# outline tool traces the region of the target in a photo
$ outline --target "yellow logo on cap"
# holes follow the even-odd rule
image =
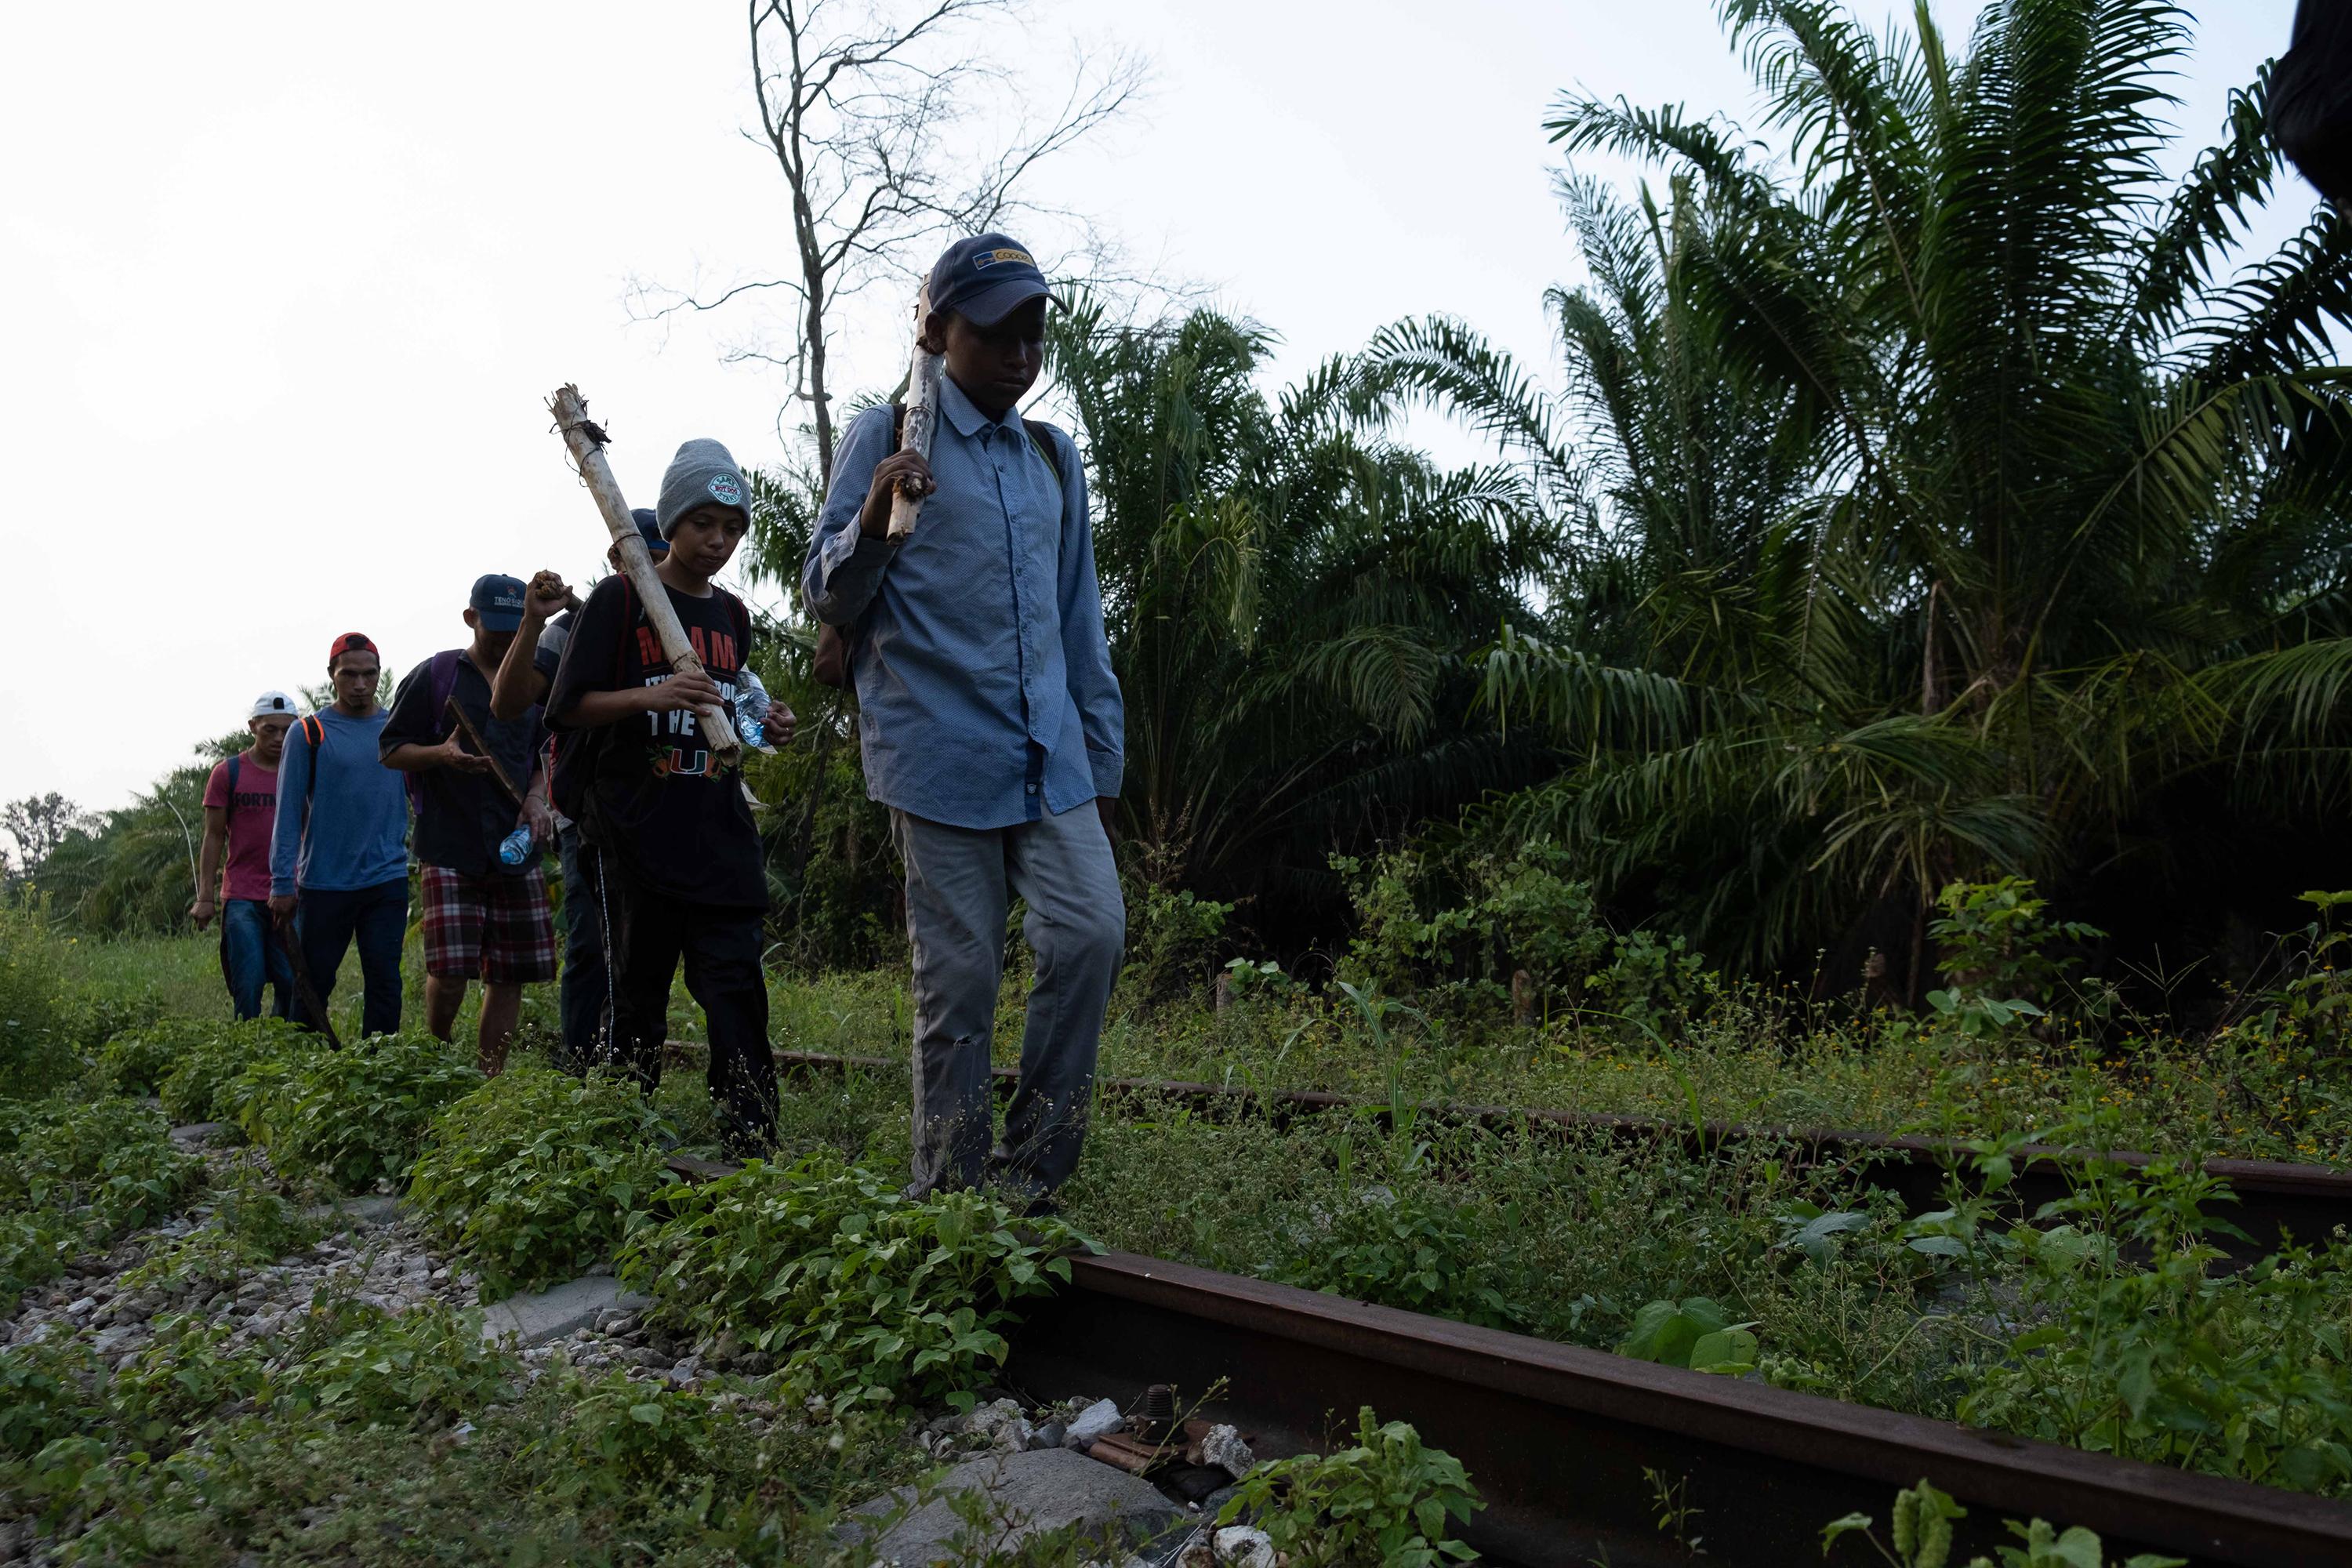
[[[1013,248],[998,248],[990,251],[976,253],[973,258],[975,268],[983,268],[999,262],[1017,262],[1034,266],[1034,258],[1027,252]]]

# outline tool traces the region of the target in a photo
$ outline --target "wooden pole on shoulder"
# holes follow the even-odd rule
[[[915,310],[915,341],[910,363],[907,411],[899,450],[917,452],[928,460],[937,416],[942,370],[941,357],[924,347],[924,332],[930,311],[927,281],[919,293]],[[912,532],[923,499],[894,493],[887,536],[893,541],[902,541]]]
[[[674,673],[705,670],[692,650],[604,455],[605,434],[587,417],[584,402],[574,384],[566,384],[549,397],[548,405],[575,466],[592,495],[617,551],[622,568],[633,584]],[[696,710],[700,730],[712,756],[723,765],[739,762],[742,751],[723,706]]]

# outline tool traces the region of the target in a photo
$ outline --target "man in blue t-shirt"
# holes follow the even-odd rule
[[[406,799],[402,775],[381,763],[378,741],[388,716],[376,702],[381,657],[371,639],[354,631],[339,637],[331,647],[329,671],[336,700],[295,726],[289,735],[279,770],[276,822],[270,857],[271,911],[280,925],[292,921],[304,968],[324,1008],[347,949],[357,941],[363,979],[362,1035],[396,1033],[401,1013],[401,952],[407,916]]]

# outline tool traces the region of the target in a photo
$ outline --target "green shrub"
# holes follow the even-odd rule
[[[86,1102],[50,1100],[18,1108],[0,1129],[0,1212],[68,1216],[87,1244],[100,1245],[130,1230],[154,1224],[177,1209],[200,1182],[202,1161],[172,1143],[167,1124],[156,1111],[130,1100],[111,1098]]]
[[[166,1113],[178,1124],[234,1121],[237,1106],[229,1093],[230,1086],[255,1061],[314,1049],[316,1037],[288,1020],[263,1018],[229,1026],[214,1026],[181,1048],[164,1068],[155,1089]]]
[[[83,1431],[100,1418],[103,1407],[103,1372],[82,1337],[54,1332],[45,1340],[0,1347],[0,1454],[28,1461],[55,1439]],[[0,1480],[7,1478],[11,1467],[0,1464]]]
[[[484,1340],[476,1322],[433,1300],[395,1314],[360,1301],[335,1300],[314,1303],[310,1318],[297,1335],[299,1355],[271,1371],[258,1395],[264,1403],[285,1413],[362,1425],[439,1426],[514,1395],[520,1368],[514,1357]]]
[[[1429,1568],[1443,1561],[1469,1562],[1478,1554],[1449,1534],[1453,1522],[1464,1522],[1484,1506],[1460,1462],[1443,1450],[1425,1447],[1413,1426],[1400,1421],[1379,1426],[1370,1406],[1360,1409],[1357,1446],[1327,1456],[1306,1454],[1254,1468],[1219,1513],[1221,1525],[1250,1512],[1293,1568],[1351,1568],[1374,1563],[1384,1568]]]
[[[186,1431],[234,1402],[258,1396],[269,1382],[265,1354],[256,1344],[232,1351],[233,1322],[210,1321],[194,1312],[168,1313],[153,1321],[154,1338],[106,1385],[110,1417],[118,1436],[146,1449],[170,1451]]]
[[[1507,1001],[1513,972],[1523,968],[1546,993],[1565,993],[1607,955],[1611,938],[1587,885],[1570,877],[1570,857],[1558,846],[1532,841],[1508,855],[1472,852],[1435,856],[1417,848],[1381,855],[1367,871],[1358,860],[1338,856],[1332,863],[1350,882],[1358,928],[1344,973],[1393,993],[1447,984],[1488,1002]]]
[[[446,1107],[434,1121],[426,1146],[411,1176],[408,1198],[438,1238],[463,1253],[479,1275],[485,1301],[574,1277],[587,1266],[612,1257],[632,1214],[674,1180],[654,1142],[661,1120],[633,1082],[601,1077],[583,1081],[541,1068],[520,1064]]]
[[[2206,1211],[2231,1199],[2225,1184],[2191,1160],[2157,1159],[2139,1168],[2108,1160],[2123,1119],[2113,1104],[2093,1102],[2087,1084],[2077,1089],[2071,1114],[2045,1133],[2049,1142],[2094,1152],[2062,1166],[2071,1191],[2037,1210],[2035,1226],[2006,1229],[1991,1222],[2012,1184],[2018,1136],[1982,1142],[1974,1160],[1981,1192],[1956,1199],[1951,1209],[1911,1223],[1937,1232],[1918,1239],[1979,1272],[2000,1271],[2011,1300],[2005,1310],[2024,1326],[2000,1358],[1979,1367],[1958,1410],[1962,1419],[2074,1446],[2301,1490],[2343,1494],[2352,1480],[2352,1242],[2339,1237],[2324,1250],[2291,1246],[2246,1269],[2216,1275],[2223,1252],[2211,1238],[2236,1229]]]
[[[1521,1326],[1525,1317],[1490,1281],[1485,1255],[1488,1249],[1464,1200],[1421,1175],[1398,1174],[1389,1183],[1352,1190],[1353,1196],[1301,1226],[1297,1254],[1262,1272],[1285,1283],[1452,1320],[1508,1329]]]
[[[731,1330],[840,1405],[968,1395],[983,1364],[1001,1363],[1009,1348],[1000,1331],[1018,1321],[1011,1304],[1068,1279],[1067,1259],[1054,1255],[1076,1244],[1076,1235],[1054,1220],[1033,1223],[1034,1241],[1015,1235],[1011,1209],[987,1194],[942,1192],[913,1203],[886,1176],[845,1163],[827,1150],[783,1170],[761,1163],[707,1185],[668,1189],[660,1201],[671,1218],[635,1232],[623,1250],[622,1277],[654,1295],[656,1318],[709,1340]]]
[[[616,1369],[597,1379],[576,1385],[560,1424],[531,1446],[534,1453],[549,1459],[555,1497],[608,1503],[664,1495],[696,1479],[721,1472],[739,1461],[732,1450],[758,1439],[740,1430],[740,1419],[713,1406],[709,1398],[659,1383],[634,1382]]]
[[[372,1037],[337,1050],[324,1046],[257,1058],[216,1098],[233,1099],[243,1131],[268,1150],[273,1165],[288,1177],[321,1179],[345,1191],[362,1191],[383,1180],[405,1178],[433,1117],[444,1107],[479,1085],[483,1078],[459,1048],[425,1035]]]
[[[132,1026],[115,1033],[97,1048],[100,1078],[119,1093],[134,1096],[154,1094],[177,1062],[190,1052],[209,1045],[224,1032],[226,1026],[215,1022],[180,1018],[166,1018]]]
[[[59,1275],[75,1252],[79,1240],[79,1230],[64,1224],[55,1213],[19,1213],[0,1211],[0,1312],[12,1311],[25,1291]]]
[[[1198,898],[1193,893],[1149,883],[1130,883],[1127,896],[1129,931],[1122,978],[1125,988],[1142,1000],[1158,1000],[1196,994],[1210,983],[1211,962],[1234,905]]]

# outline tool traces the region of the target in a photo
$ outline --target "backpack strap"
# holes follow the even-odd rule
[[[1057,462],[1054,454],[1059,449],[1061,441],[1066,438],[1055,426],[1043,421],[1024,418],[1023,426],[1036,451],[1055,478],[1057,487],[1062,486],[1064,471],[1061,463]],[[1074,460],[1075,454],[1068,454]]]
[[[240,775],[242,752],[233,754],[226,760],[226,775],[227,800],[224,816],[225,824],[233,819],[236,806],[236,794]]]
[[[453,693],[458,672],[458,663],[465,650],[454,649],[436,653],[429,663],[434,721],[438,725]]]
[[[300,728],[310,751],[310,763],[306,776],[305,806],[306,831],[309,808],[314,799],[323,751],[324,725],[316,714],[305,716],[300,721]]]

